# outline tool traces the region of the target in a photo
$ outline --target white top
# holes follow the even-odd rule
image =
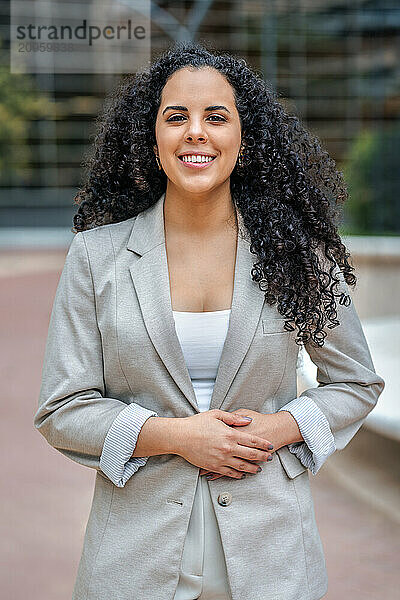
[[[231,309],[217,311],[201,312],[172,311],[175,321],[175,327],[195,393],[200,412],[209,410],[210,402],[214,386],[220,360],[228,329]]]

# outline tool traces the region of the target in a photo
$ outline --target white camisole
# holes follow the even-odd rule
[[[177,336],[180,342],[182,350],[195,393],[200,412],[209,410],[210,402],[221,356],[228,328],[231,309],[217,311],[203,312],[195,312],[173,311]]]

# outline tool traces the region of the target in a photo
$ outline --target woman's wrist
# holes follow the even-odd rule
[[[179,454],[181,437],[180,433],[181,429],[181,418],[152,416],[146,420],[141,429],[138,436],[135,450],[131,457],[144,457],[165,454]]]
[[[272,424],[269,420],[270,430],[270,437],[273,437],[274,441],[274,448],[277,449],[292,443],[304,441],[296,420],[289,411],[282,410],[278,412],[271,414],[272,420]]]

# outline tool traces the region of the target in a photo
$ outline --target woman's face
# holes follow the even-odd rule
[[[213,190],[228,180],[235,166],[241,142],[241,126],[231,86],[217,70],[208,68],[197,70],[183,68],[173,74],[164,87],[157,116],[155,131],[160,163],[169,180],[168,185],[172,183],[182,190],[199,194]],[[184,162],[180,157],[184,152],[190,158],[202,153],[214,157],[210,162]]]

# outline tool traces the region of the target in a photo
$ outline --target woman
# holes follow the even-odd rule
[[[315,520],[308,470],[315,475],[327,458],[353,438],[384,388],[384,380],[376,374],[362,329],[347,289],[357,281],[337,229],[335,206],[346,199],[346,187],[332,160],[294,116],[288,116],[270,89],[243,61],[213,52],[196,43],[178,43],[155,61],[148,71],[123,80],[103,113],[74,222],[76,234],[68,252],[52,310],[35,425],[52,446],[76,462],[96,469],[96,485],[74,592],[74,600],[191,600],[243,599],[318,600],[327,592],[327,577],[322,546]],[[318,386],[296,397],[296,362],[302,345],[318,368]]]

